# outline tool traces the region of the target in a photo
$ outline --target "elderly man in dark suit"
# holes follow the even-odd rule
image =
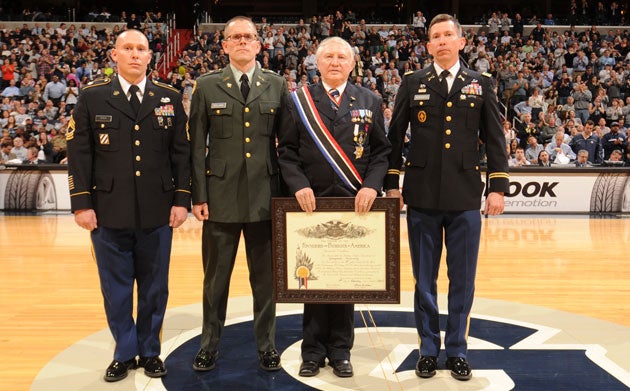
[[[137,30],[129,30],[118,35],[112,57],[117,64],[119,73],[111,79],[105,78],[83,88],[69,124],[67,136],[69,185],[72,209],[77,224],[90,231],[100,279],[108,323],[116,343],[113,363],[106,369],[105,381],[117,381],[127,376],[128,370],[141,366],[148,377],[159,377],[168,373],[160,357],[160,334],[168,297],[168,275],[173,229],[185,222],[190,204],[190,148],[186,130],[186,117],[179,92],[168,86],[154,83],[146,79],[146,70],[151,58],[147,37]],[[137,285],[137,314],[135,322],[133,316],[134,281]]]
[[[486,215],[502,214],[504,207],[504,194],[508,189],[508,166],[505,141],[502,131],[492,77],[466,68],[460,63],[458,53],[465,45],[460,24],[451,15],[441,14],[432,19],[429,29],[428,50],[435,60],[433,65],[420,71],[406,74],[399,90],[389,131],[389,139],[392,145],[388,174],[385,181],[388,196],[398,197],[408,205],[407,217],[409,241],[415,280],[415,314],[420,343],[420,357],[416,366],[416,375],[425,378],[435,376],[437,367],[437,359],[441,346],[437,300],[437,278],[444,239],[446,244],[449,283],[448,304],[448,318],[445,336],[446,366],[457,380],[469,380],[473,373],[466,359],[467,351],[468,320],[473,301],[475,276],[481,228],[480,206],[483,187],[479,170],[479,141],[485,144],[488,165]],[[402,195],[399,190],[399,171],[403,162],[402,155],[405,133],[411,124],[411,139],[406,163]]]
[[[390,145],[386,138],[380,97],[366,89],[346,82],[354,64],[353,52],[349,44],[338,36],[323,40],[316,53],[317,66],[321,74],[321,83],[302,87],[290,96],[282,113],[278,147],[281,172],[290,192],[294,195],[303,211],[312,213],[316,208],[316,197],[355,197],[355,212],[361,213],[369,211],[374,200],[380,192],[387,167],[387,157],[390,151]],[[328,359],[335,375],[348,378],[354,373],[349,359],[354,337],[354,304],[305,304],[303,322],[302,362],[299,372],[300,376],[315,376]],[[336,165],[329,163],[330,159],[347,164]],[[331,140],[335,142],[326,142],[321,139]],[[339,166],[355,169],[344,169]]]
[[[271,197],[280,195],[276,147],[279,112],[284,97],[288,92],[285,80],[273,72],[256,67],[255,57],[261,48],[254,23],[248,18],[239,16],[232,19],[226,24],[222,45],[230,60],[229,67],[199,77],[192,94],[189,127],[191,135],[193,175],[192,182],[193,215],[203,223],[202,252],[204,271],[203,296],[203,323],[200,348],[193,362],[193,368],[198,371],[212,370],[216,364],[219,342],[225,321],[230,278],[233,268],[241,233],[244,237],[254,303],[254,329],[260,367],[268,372],[281,369],[280,356],[275,347],[275,304],[273,300],[273,267],[271,253]]]

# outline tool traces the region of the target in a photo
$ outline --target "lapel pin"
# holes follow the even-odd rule
[[[154,96],[154,95],[153,91],[149,91],[149,96],[152,96],[150,97]]]
[[[118,96],[120,93],[121,92],[117,90],[116,89],[113,93],[114,96]]]

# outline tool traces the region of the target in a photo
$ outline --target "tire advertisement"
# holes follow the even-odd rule
[[[539,169],[517,170],[510,171],[510,194],[505,197],[505,213],[630,213],[630,169],[620,168],[600,169],[589,169],[543,170]],[[70,210],[70,201],[66,166],[17,166],[0,168],[0,209],[7,211],[27,211]],[[404,173],[401,173],[400,183],[402,184]]]
[[[63,166],[52,166],[49,170],[42,167],[7,166],[0,170],[0,208],[6,212],[13,211],[19,212],[24,211],[70,210],[70,203],[67,176],[67,169]]]

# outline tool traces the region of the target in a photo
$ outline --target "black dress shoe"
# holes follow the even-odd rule
[[[465,358],[457,357],[449,357],[446,362],[446,367],[451,370],[451,376],[458,380],[462,380],[463,381],[471,379],[472,375],[472,370],[470,366]]]
[[[306,377],[311,377],[317,375],[319,372],[319,368],[324,367],[325,365],[324,360],[319,361],[313,361],[307,360],[302,362],[300,366],[299,372],[299,376]]]
[[[197,371],[208,371],[214,369],[216,365],[216,361],[218,356],[218,351],[215,350],[211,352],[203,349],[200,349],[194,359],[193,364],[193,369]]]
[[[113,382],[121,380],[128,376],[128,370],[137,368],[136,358],[134,358],[123,362],[115,360],[109,365],[104,376],[104,380],[108,382]]]
[[[436,374],[437,366],[437,357],[433,356],[421,356],[418,361],[416,365],[415,372],[418,377],[424,378],[428,378],[432,377]]]
[[[267,371],[276,371],[281,369],[281,359],[279,354],[277,350],[273,348],[273,350],[266,352],[259,351],[258,356],[260,363],[260,368]]]
[[[138,361],[138,366],[144,368],[144,373],[149,377],[156,378],[161,377],[167,374],[167,370],[162,360],[157,356],[152,357],[141,357]]]
[[[329,363],[333,368],[333,372],[336,376],[341,377],[353,377],[353,369],[352,365],[349,360],[334,360]]]

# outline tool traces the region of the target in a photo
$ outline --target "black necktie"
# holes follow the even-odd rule
[[[337,101],[340,95],[339,91],[336,89],[332,89],[328,91],[330,95],[333,99],[333,102],[331,102],[331,107],[332,105],[333,110],[337,111],[338,109],[338,105]]]
[[[140,102],[137,93],[139,91],[139,87],[136,85],[131,85],[129,89],[130,96],[130,100],[129,101],[133,111],[136,116],[137,116],[141,104]]]
[[[449,70],[445,70],[441,72],[440,77],[440,87],[442,91],[444,96],[447,96],[449,91],[448,87],[447,78],[450,74]]]
[[[246,100],[250,90],[249,82],[248,81],[248,77],[246,74],[242,74],[242,75],[240,79],[241,84],[240,89],[244,99]]]

